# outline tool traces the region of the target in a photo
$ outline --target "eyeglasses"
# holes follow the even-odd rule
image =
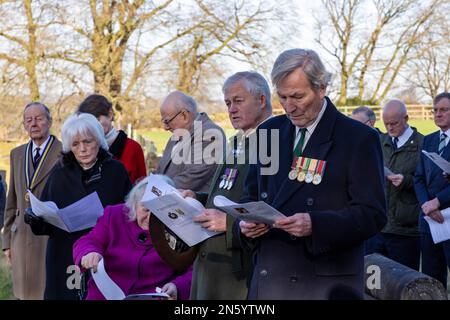
[[[449,111],[450,109],[450,108],[434,108],[431,110],[432,114],[438,114],[439,112],[441,113],[445,113]]]
[[[180,114],[185,110],[183,109],[181,110],[175,115],[171,118],[169,119],[162,119],[161,122],[165,125],[169,125],[171,121],[172,121]]]

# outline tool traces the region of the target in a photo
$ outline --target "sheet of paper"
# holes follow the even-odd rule
[[[101,293],[102,293],[106,300],[122,300],[125,298],[125,294],[117,284],[110,278],[105,269],[104,264],[104,259],[101,259],[98,265],[97,270],[95,273],[91,270],[92,277]]]
[[[209,231],[197,223],[192,220],[192,217],[199,214],[203,209],[191,205],[189,200],[187,200],[175,193],[170,193],[150,200],[142,201],[142,204],[147,208],[170,229],[189,246],[193,246],[219,233]]]
[[[73,232],[83,230],[94,227],[97,222],[98,218],[103,215],[104,209],[98,196],[97,192],[93,192],[87,196],[68,206],[64,208],[59,210],[58,213],[61,218],[69,231],[69,232]]]
[[[215,196],[214,199],[214,205],[222,210],[227,213],[238,219],[251,222],[255,222],[264,223],[269,225],[273,225],[275,221],[281,218],[285,218],[286,216],[280,212],[263,201],[244,203],[242,204],[236,203],[223,196]]]
[[[396,174],[392,172],[388,167],[384,166],[384,173],[385,177],[392,175]]]
[[[422,154],[423,153],[440,168],[445,172],[448,173],[450,173],[450,162],[447,161],[440,156],[436,153],[428,152],[424,150],[422,150]]]
[[[53,225],[63,230],[68,231],[68,229],[61,218],[58,214],[58,210],[59,210],[57,206],[54,202],[50,201],[44,202],[35,197],[32,192],[28,189],[28,195],[29,193],[31,207],[35,215],[44,219],[44,221]]]
[[[433,241],[435,244],[446,240],[450,239],[450,208],[446,208],[448,209],[441,210],[441,213],[444,217],[444,221],[442,224],[435,221],[429,217],[427,216],[424,217],[427,222],[429,226]]]

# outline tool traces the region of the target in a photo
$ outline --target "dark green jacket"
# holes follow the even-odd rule
[[[245,251],[241,249],[239,242],[233,235],[232,228],[235,219],[227,215],[227,232],[208,239],[201,244],[199,252],[194,264],[191,291],[191,300],[244,300],[247,296],[247,280],[252,268],[250,255]],[[229,153],[226,163],[219,165],[211,182],[211,186],[208,194],[203,194],[203,200],[201,194],[197,194],[197,199],[205,203],[205,208],[215,208],[213,202],[214,197],[218,195],[222,195],[233,201],[238,202],[242,196],[245,178],[247,174],[248,167],[247,163],[239,164],[232,164],[233,154]],[[235,184],[230,190],[225,190],[218,187],[225,172],[226,168],[238,168],[238,173]],[[245,141],[245,158],[248,163],[248,155],[248,137]],[[231,141],[237,141],[237,137],[233,137]]]
[[[420,157],[421,148],[423,140],[423,135],[417,132],[416,128],[412,128],[414,132],[405,144],[394,151],[392,143],[392,139],[387,133],[380,135],[385,166],[393,172],[404,176],[403,182],[396,188],[387,178],[385,190],[388,210],[388,222],[381,232],[409,236],[414,236],[418,235],[419,204],[415,193],[413,179],[416,167]]]

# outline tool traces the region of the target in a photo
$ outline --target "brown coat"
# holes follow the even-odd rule
[[[43,299],[43,295],[45,284],[45,256],[47,237],[41,236],[35,236],[32,232],[30,227],[24,223],[24,210],[30,206],[29,202],[25,200],[25,195],[27,190],[24,167],[27,143],[12,150],[10,156],[10,183],[5,212],[4,222],[3,239],[2,243],[3,249],[11,249],[13,288],[14,295],[20,299]],[[50,172],[52,168],[55,164],[61,151],[61,142],[55,139],[36,179],[35,186],[32,191],[35,196],[40,197]],[[31,175],[34,171],[30,155]]]

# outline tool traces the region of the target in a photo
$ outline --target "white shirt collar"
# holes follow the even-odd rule
[[[40,148],[40,153],[41,155],[43,150],[44,150],[50,139],[50,135],[51,136],[50,134],[45,141],[39,146],[37,146],[34,142],[33,140],[32,143],[32,153],[34,157],[35,152],[38,147]]]
[[[403,134],[398,137],[397,148],[399,148],[405,144],[412,135],[414,133],[410,126],[408,126],[406,130],[403,133]],[[392,141],[394,140],[393,136],[392,138],[391,136]]]

